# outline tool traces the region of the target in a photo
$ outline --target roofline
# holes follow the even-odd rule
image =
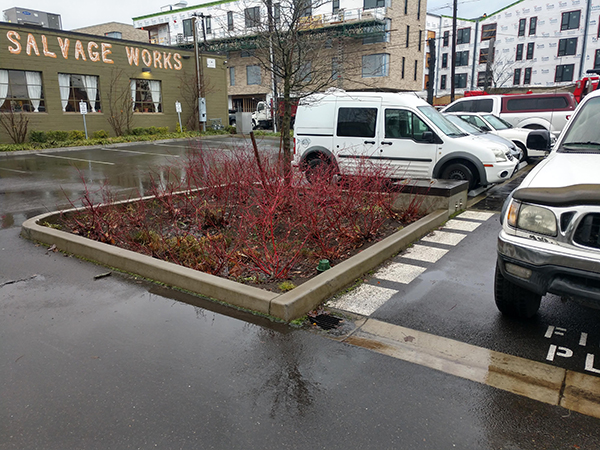
[[[203,8],[211,6],[214,6],[219,4],[230,3],[237,1],[238,0],[218,0],[212,2],[198,5],[175,9],[176,10],[163,11],[142,16],[134,17],[131,19],[134,21],[139,20],[171,14],[175,12],[186,11]]]
[[[519,3],[521,3],[525,1],[526,0],[518,0],[490,14],[488,14],[484,17],[482,16],[478,18],[470,19],[465,18],[457,17],[458,20],[461,20],[473,22],[482,21],[488,19],[497,14]],[[444,15],[440,15],[440,17],[448,18],[452,18],[453,16]],[[426,14],[430,14],[432,13],[428,13]],[[434,15],[436,14],[431,14]]]

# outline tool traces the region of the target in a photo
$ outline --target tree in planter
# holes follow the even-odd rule
[[[0,123],[15,144],[21,144],[25,142],[27,136],[28,130],[29,118],[24,113],[16,113],[11,109],[6,112],[0,113]]]
[[[187,130],[199,130],[199,110],[198,106],[199,90],[198,79],[196,74],[189,74],[184,71],[179,77],[180,81],[180,90],[184,104],[187,106],[187,110],[192,111],[185,125]],[[204,96],[214,91],[214,86],[200,75],[200,82],[203,86]]]
[[[111,78],[108,94],[108,116],[107,120],[114,132],[116,136],[122,136],[132,129],[133,117],[133,102],[130,85],[129,76],[121,69],[112,69]]]

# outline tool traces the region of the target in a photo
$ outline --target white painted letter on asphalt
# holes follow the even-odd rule
[[[568,358],[573,356],[573,351],[565,347],[558,346],[551,344],[546,359],[549,361],[553,361],[555,356],[558,356]]]

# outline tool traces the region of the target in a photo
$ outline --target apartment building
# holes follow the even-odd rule
[[[363,90],[374,89],[396,91],[414,91],[422,89],[425,33],[426,0],[334,0],[330,2],[307,2],[303,11],[304,35],[325,36],[327,51],[314,61],[308,59],[302,64],[319,66],[331,71],[332,77],[331,86],[349,90]],[[196,6],[182,7],[134,18],[134,27],[148,31],[153,42],[169,46],[193,44],[195,32],[203,48],[224,53],[226,57],[229,107],[241,111],[253,111],[258,102],[271,99],[278,90],[277,85],[256,56],[258,25],[266,22],[268,4],[272,8],[271,15],[274,21],[287,5],[277,0],[226,0]]]
[[[600,0],[551,0],[541,4],[533,0],[520,0],[492,14],[474,19],[457,19],[456,43],[455,88],[457,95],[465,91],[490,87],[515,89],[524,88],[549,88],[566,86],[578,79],[590,69],[600,69]],[[428,32],[435,35],[436,47],[434,93],[435,98],[450,94],[452,46],[452,17],[431,14],[427,14],[426,24]]]

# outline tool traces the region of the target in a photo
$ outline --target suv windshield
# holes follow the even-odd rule
[[[595,97],[584,104],[571,125],[568,129],[562,142],[559,152],[594,152],[592,153],[600,152],[600,128],[598,125],[598,118],[600,114],[600,97]]]
[[[489,114],[487,115],[482,115],[483,118],[487,121],[497,130],[502,130],[512,128],[511,124],[498,117],[494,115]]]
[[[463,132],[452,123],[445,117],[436,110],[436,109],[429,105],[425,106],[419,106],[418,110],[422,113],[429,119],[445,134],[450,137],[460,137],[468,135]]]

